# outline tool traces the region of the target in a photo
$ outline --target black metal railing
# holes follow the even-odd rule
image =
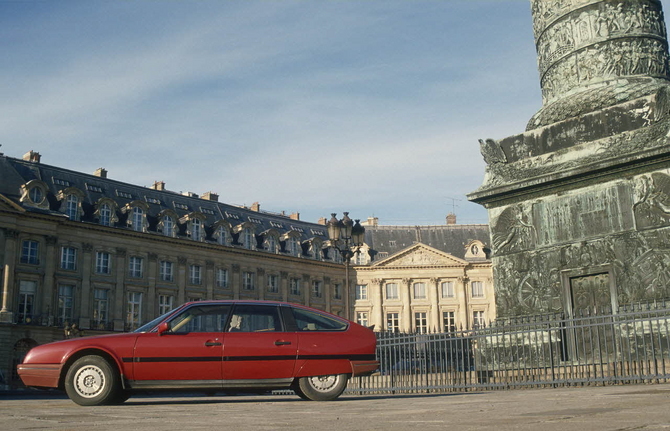
[[[559,314],[526,318],[500,319],[489,326],[476,329],[434,334],[378,333],[377,357],[381,364],[379,373],[372,376],[353,379],[348,390],[363,393],[404,393],[502,389],[524,387],[663,382],[670,380],[670,308],[657,303],[653,305],[620,308],[617,314],[579,316],[568,318]]]

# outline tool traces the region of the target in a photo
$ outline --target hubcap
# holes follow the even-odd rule
[[[86,398],[91,398],[99,395],[104,388],[106,383],[104,373],[98,366],[88,365],[83,367],[77,371],[74,377],[74,387],[79,395]]]
[[[339,381],[340,377],[339,375],[330,375],[326,376],[310,377],[309,380],[311,386],[317,391],[322,392],[327,392],[337,385]]]

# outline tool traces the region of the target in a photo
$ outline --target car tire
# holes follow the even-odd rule
[[[66,375],[64,384],[66,393],[71,400],[80,405],[87,406],[105,405],[122,403],[126,394],[122,391],[120,378],[118,373],[114,367],[110,365],[108,361],[99,356],[93,355],[89,355],[78,359],[69,368]]]
[[[301,398],[314,401],[329,401],[334,400],[340,396],[346,388],[349,377],[345,374],[338,374],[335,375],[303,377],[299,379],[296,392]]]

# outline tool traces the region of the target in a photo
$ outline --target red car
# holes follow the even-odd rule
[[[370,329],[325,312],[294,304],[266,301],[200,301],[185,304],[130,333],[80,338],[50,343],[32,348],[18,368],[18,373],[26,386],[63,389],[74,402],[81,405],[119,404],[125,401],[132,393],[144,390],[193,390],[211,393],[222,391],[292,389],[304,400],[335,400],[345,389],[349,377],[369,375],[380,366],[375,354],[377,338]]]

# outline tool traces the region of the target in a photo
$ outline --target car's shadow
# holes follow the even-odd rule
[[[261,401],[276,403],[299,403],[306,402],[297,396],[287,395],[251,395],[247,394],[229,395],[199,396],[177,394],[169,395],[143,394],[131,398],[123,404],[128,406],[155,405],[169,404],[174,405],[183,405],[206,404],[257,403]],[[362,395],[344,395],[332,402],[339,402],[369,400],[406,399],[444,397],[474,395],[482,394],[482,392],[468,392],[466,393],[422,394],[396,394]]]

